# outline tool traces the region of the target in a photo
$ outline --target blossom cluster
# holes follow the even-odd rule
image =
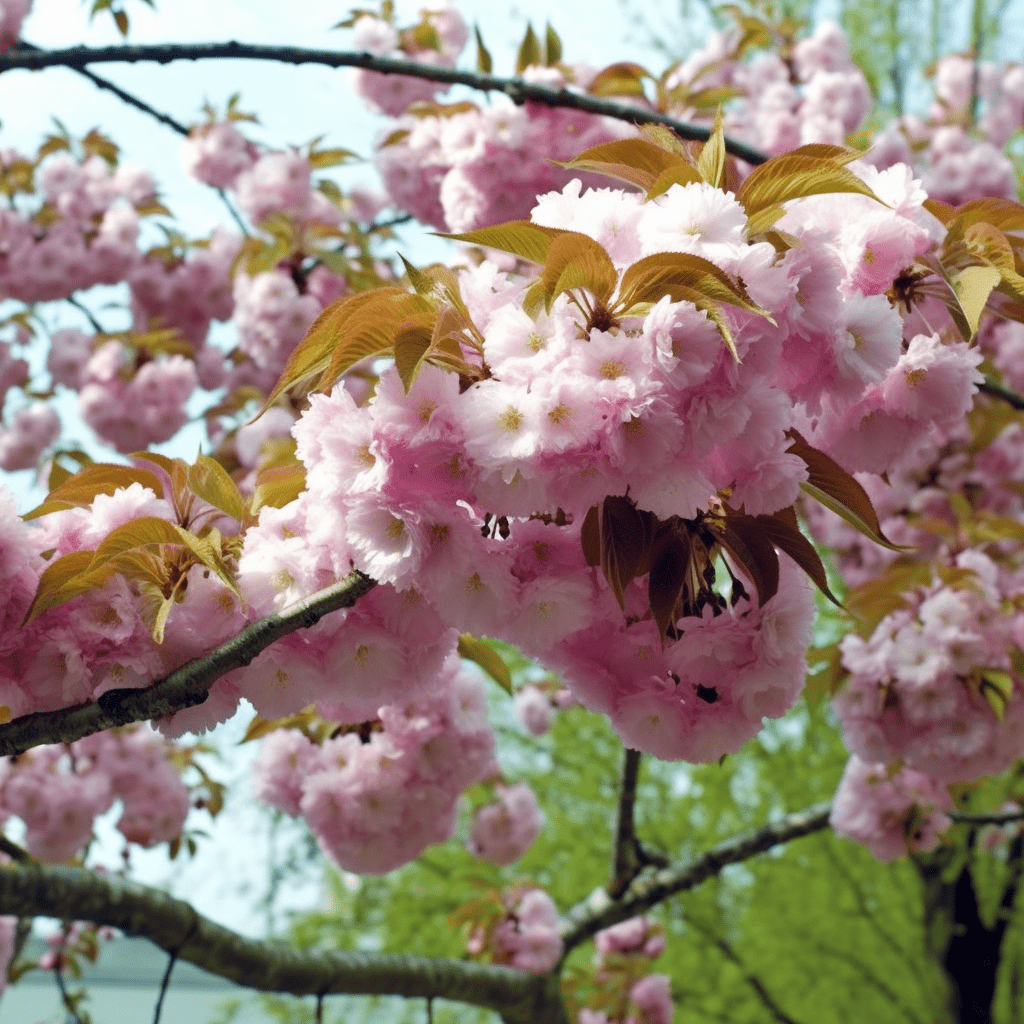
[[[343,869],[358,873],[382,874],[416,858],[427,846],[447,840],[456,826],[458,798],[466,788],[496,773],[485,691],[482,682],[453,655],[445,661],[430,697],[381,706],[367,729],[344,732],[318,746],[300,731],[277,730],[266,739],[254,764],[257,797],[272,807],[303,818],[315,834],[324,853]]]
[[[527,216],[537,196],[563,187],[572,175],[557,167],[593,145],[634,135],[636,130],[619,120],[531,103],[519,105],[501,95],[484,108],[471,103],[439,107],[431,103],[442,87],[438,83],[360,70],[355,73],[356,88],[372,109],[397,118],[381,136],[374,158],[391,200],[423,223],[457,232]],[[354,44],[360,51],[451,66],[466,43],[468,32],[460,14],[446,4],[424,12],[418,35],[423,38],[423,25],[437,30],[428,47],[417,46],[417,31],[399,32],[385,20],[364,13],[354,24]],[[586,90],[597,69],[560,62],[552,66],[533,63],[519,70],[523,81],[556,89]]]
[[[509,786],[497,785],[496,790],[497,801],[480,807],[474,816],[468,842],[469,852],[500,865],[508,865],[521,858],[539,836],[544,824],[544,815],[531,788],[525,782]]]
[[[478,926],[470,931],[467,941],[467,951],[474,956],[485,954],[494,962],[541,974],[549,973],[561,958],[563,947],[557,910],[549,895],[541,889],[515,885],[503,895],[501,916],[487,928]]]
[[[633,917],[595,934],[595,967],[604,1005],[610,1003],[616,1008],[609,1010],[591,1005],[581,1007],[577,1018],[578,1024],[671,1024],[674,1015],[670,979],[665,974],[647,973],[650,961],[658,959],[666,948],[666,939],[663,931],[651,918]]]
[[[171,759],[175,748],[147,729],[135,728],[93,735],[66,746],[38,746],[17,759],[5,759],[0,768],[0,815],[6,820],[15,816],[25,824],[25,846],[33,856],[47,863],[61,863],[80,855],[91,840],[95,820],[119,801],[122,811],[116,826],[128,842],[147,848],[180,837],[190,805],[189,792]]]

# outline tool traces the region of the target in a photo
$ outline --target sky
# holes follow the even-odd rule
[[[206,99],[222,109],[231,93],[241,91],[241,108],[258,113],[262,124],[250,133],[272,149],[301,144],[326,132],[325,145],[342,146],[369,156],[373,139],[389,122],[365,111],[348,84],[348,71],[250,62],[221,62],[96,66],[97,72],[186,124],[201,120],[200,108]],[[122,160],[146,164],[155,174],[165,202],[194,237],[229,221],[215,193],[188,179],[180,169],[180,136],[63,68],[39,72],[7,72],[0,76],[0,147],[33,152],[56,117],[77,137],[98,125],[122,147]],[[252,746],[236,746],[248,718],[244,714],[213,737],[227,752],[221,766],[210,765],[215,776],[231,783],[234,798],[200,843],[199,857],[170,866],[162,850],[133,854],[133,877],[187,896],[201,913],[247,934],[264,934],[269,921],[257,902],[266,889],[268,857],[284,858],[301,833],[286,821],[273,837],[266,816],[254,810],[248,794]],[[328,29],[348,14],[346,3],[309,0],[301,3],[267,0],[157,0],[155,12],[138,0],[126,0],[133,42],[241,41],[346,48],[351,34]],[[598,66],[629,58],[660,72],[666,59],[644,42],[637,20],[618,0],[562,0],[553,19],[568,61],[585,60]],[[104,13],[89,24],[86,0],[37,0],[23,30],[24,39],[46,49],[77,45],[105,45],[121,41],[111,19]],[[553,7],[542,0],[521,0],[507,5],[474,1],[459,6],[468,20],[477,22],[495,61],[495,74],[509,74],[528,19],[541,30]],[[312,907],[322,898],[316,871],[294,876],[285,886],[278,905],[280,911]],[[122,844],[112,826],[116,816],[102,824],[95,857],[116,870]],[[51,304],[45,314],[51,327],[80,325],[79,315],[65,304]],[[373,166],[356,165],[342,183],[374,182]],[[661,24],[672,24],[674,4],[643,6]],[[420,4],[398,2],[399,23],[414,22]],[[191,459],[202,434],[195,430],[176,453]],[[415,253],[419,227],[404,228],[403,251]],[[697,44],[696,39],[678,41],[681,52]],[[101,302],[89,301],[104,317],[118,314],[100,309]],[[472,52],[460,64],[472,67]]]

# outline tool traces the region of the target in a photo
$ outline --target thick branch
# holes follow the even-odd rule
[[[97,701],[54,711],[26,715],[0,726],[0,756],[19,754],[40,744],[68,743],[99,731],[136,722],[161,718],[203,703],[213,682],[230,671],[248,664],[275,641],[302,628],[309,628],[330,612],[351,606],[377,584],[357,571],[346,579],[309,597],[278,614],[268,616],[253,623],[210,653],[188,663],[164,679],[142,689],[119,689],[106,692]]]
[[[145,937],[178,958],[250,989],[296,995],[361,994],[388,994],[422,998],[440,997],[494,1010],[511,1024],[568,1024],[554,977],[540,977],[515,969],[441,958],[398,954],[301,952],[281,943],[249,939],[200,916],[190,904],[152,888],[113,876],[78,868],[35,865],[0,867],[0,914],[51,916],[66,920],[82,920],[115,927],[130,935]]]
[[[602,887],[567,912],[563,920],[562,935],[567,953],[602,929],[646,911],[673,895],[694,888],[729,865],[747,860],[773,847],[824,829],[829,826],[830,804],[820,804],[788,815],[780,821],[726,840],[683,867],[663,869],[635,880],[621,898],[613,899]]]
[[[622,104],[586,94],[532,84],[519,79],[422,64],[363,53],[232,42],[225,43],[128,45],[91,48],[79,47],[48,51],[16,49],[0,55],[0,72],[13,69],[37,70],[57,65],[77,69],[96,63],[152,61],[165,64],[175,60],[241,59],[272,61],[299,65],[309,63],[337,67],[355,67],[387,74],[401,74],[451,85],[460,84],[485,92],[496,91],[506,94],[517,104],[532,102],[553,107],[570,108],[640,124],[653,122],[667,125],[682,138],[703,141],[709,137],[709,129],[680,121],[654,110]],[[730,153],[752,164],[765,163],[767,156],[736,140],[726,139],[726,148]]]

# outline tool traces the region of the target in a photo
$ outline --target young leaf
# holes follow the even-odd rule
[[[281,508],[293,501],[306,488],[305,467],[297,460],[290,464],[270,466],[259,471],[251,505],[253,516],[264,506]]]
[[[700,180],[695,169],[683,156],[646,139],[634,138],[599,144],[583,152],[572,160],[558,165],[568,170],[581,170],[599,173],[636,186],[647,192],[667,170],[678,169],[680,174],[686,174],[686,168],[691,169],[695,176],[694,180]]]
[[[418,295],[401,292],[397,295],[387,296],[378,303],[365,306],[345,324],[342,334],[337,340],[329,365],[317,381],[317,390],[328,391],[342,375],[361,360],[381,355],[392,354],[396,339],[406,331],[421,328],[430,333],[436,315],[430,302]]]
[[[675,184],[685,185],[695,183],[699,183],[703,180],[697,168],[689,164],[681,163],[662,172],[647,191],[645,201],[649,201],[667,192]]]
[[[35,594],[23,621],[23,626],[48,610],[102,585],[112,575],[113,569],[104,569],[90,573],[93,551],[74,551],[56,559],[47,566],[40,577]]]
[[[605,576],[620,606],[624,608],[624,593],[629,584],[636,576],[641,563],[648,557],[653,537],[653,517],[648,513],[640,511],[628,498],[621,496],[607,496],[602,503],[599,522],[600,534],[601,565]]]
[[[812,156],[799,150],[773,158],[755,168],[742,184],[736,198],[745,208],[749,217],[748,233],[753,235],[765,230],[782,214],[776,210],[786,201],[810,195],[838,193],[861,194],[882,203],[865,182],[835,160]]]
[[[770,515],[763,514],[756,517],[757,524],[770,542],[792,558],[831,602],[841,608],[841,603],[832,592],[829,586],[824,566],[816,549],[800,530],[792,506]]]
[[[990,266],[967,266],[951,277],[952,286],[970,329],[968,337],[973,337],[977,332],[982,314],[994,288],[1000,284],[1003,276],[998,268]]]
[[[561,61],[563,50],[561,40],[558,34],[549,22],[546,24],[545,39],[545,63],[548,67],[557,65]]]
[[[713,129],[709,138],[702,147],[697,163],[697,169],[702,179],[715,188],[724,189],[727,153],[725,147],[723,121],[721,107],[717,112]]]
[[[800,457],[807,466],[809,479],[799,485],[807,494],[839,515],[857,530],[877,543],[893,551],[909,550],[904,546],[895,545],[882,533],[879,520],[867,494],[857,480],[827,455],[809,445],[796,430],[791,429],[786,433],[792,442],[787,451]]]
[[[520,74],[528,67],[543,64],[540,44],[533,30],[532,25],[528,23],[525,35],[518,52],[516,63],[516,74]]]
[[[261,413],[271,406],[282,393],[299,381],[323,372],[330,364],[336,345],[348,322],[368,306],[377,305],[385,301],[387,297],[409,294],[402,289],[397,287],[386,287],[342,298],[325,308],[311,326],[302,342],[293,351],[278,382],[267,399]]]
[[[600,527],[600,506],[595,505],[589,509],[584,519],[581,529],[581,542],[586,564],[594,568],[601,565]]]
[[[477,54],[476,67],[477,71],[486,74],[491,74],[493,67],[493,61],[490,53],[484,43],[478,26],[474,26],[474,30],[477,46]]]
[[[87,507],[100,495],[112,495],[119,489],[138,483],[154,492],[158,498],[163,498],[163,488],[159,479],[156,475],[146,470],[124,465],[97,463],[86,467],[68,478],[56,488],[52,489],[45,502],[24,516],[27,521],[53,512],[76,507]]]
[[[676,617],[676,610],[685,587],[691,554],[691,546],[688,533],[684,530],[673,530],[656,541],[651,556],[651,566],[648,578],[648,596],[651,612],[658,627],[660,635],[663,641]]]
[[[641,64],[630,62],[617,62],[605,68],[592,78],[587,87],[587,92],[596,96],[624,96],[645,97],[643,81],[652,76]]]
[[[240,523],[244,520],[248,503],[239,490],[237,485],[220,463],[204,454],[200,453],[195,464],[188,468],[188,486],[200,498]]]
[[[756,587],[759,605],[763,605],[774,596],[778,589],[779,577],[779,566],[778,557],[774,547],[754,517],[731,512],[724,520],[710,519],[706,521],[708,527],[739,568]]]
[[[405,328],[396,335],[394,345],[394,354],[395,366],[407,394],[415,381],[431,348],[432,336],[431,330],[420,326]]]
[[[602,246],[588,236],[574,232],[566,232],[552,242],[541,278],[546,294],[547,310],[558,296],[571,289],[583,287],[590,291],[603,304],[607,306],[618,280],[618,274],[609,256]]]
[[[511,674],[504,661],[491,644],[465,633],[460,636],[458,644],[458,652],[461,657],[475,663],[496,681],[505,691],[511,695],[513,691],[513,683]]]
[[[561,235],[562,231],[537,225],[527,221],[512,221],[473,231],[459,234],[438,233],[439,237],[444,237],[474,245],[498,249],[542,266],[546,262],[553,240]]]

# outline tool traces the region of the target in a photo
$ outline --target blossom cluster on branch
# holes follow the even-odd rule
[[[393,121],[375,153],[388,198],[318,177],[353,154],[319,144],[273,152],[248,140],[236,100],[192,129],[182,155],[188,174],[221,192],[245,234],[222,228],[197,241],[164,224],[165,243],[142,249],[147,220],[170,216],[148,171],[123,164],[106,136],[51,134],[32,156],[0,150],[0,296],[18,308],[0,326],[0,465],[11,471],[46,463],[48,498],[24,517],[0,491],[0,702],[5,720],[93,701],[110,704],[220,647],[245,629],[357,574],[366,593],[202,680],[206,700],[153,713],[158,730],[105,733],[31,751],[0,770],[0,812],[22,818],[31,856],[61,862],[82,855],[97,816],[122,801],[121,832],[138,845],[180,841],[190,798],[179,771],[193,762],[173,740],[230,718],[245,698],[256,711],[256,792],[267,805],[304,819],[333,863],[356,873],[390,872],[454,833],[464,792],[490,787],[467,832],[471,852],[498,865],[513,865],[541,834],[545,818],[533,791],[501,774],[480,669],[512,689],[499,640],[558,675],[515,695],[525,729],[540,737],[571,702],[606,716],[627,747],[665,759],[717,762],[794,706],[812,666],[811,700],[830,694],[851,758],[834,803],[832,825],[886,859],[934,848],[976,780],[1001,773],[1024,755],[1024,566],[1020,554],[1024,432],[1002,393],[1024,384],[1024,216],[1002,147],[1024,123],[1024,71],[947,58],[935,71],[937,101],[927,121],[907,119],[854,149],[871,97],[838,27],[755,54],[759,33],[716,32],[701,51],[657,78],[636,64],[599,69],[566,63],[557,34],[525,37],[516,68],[521,81],[607,98],[708,125],[706,143],[683,142],[668,130],[541,104],[439,102],[440,85],[414,76],[356,72],[356,91]],[[672,1018],[667,978],[647,971],[665,944],[652,922],[638,916],[597,934],[595,971],[575,1009],[581,1024],[663,1024]],[[492,895],[466,919],[470,954],[538,975],[555,971],[566,954],[556,906],[541,888],[519,883]],[[360,50],[453,68],[470,34],[456,9],[441,3],[400,28],[389,6],[348,19]],[[124,284],[129,329],[62,327],[50,335],[44,383],[30,367],[34,304],[76,299],[95,285]],[[374,218],[389,201],[463,244],[450,263],[422,267],[383,258]],[[98,463],[57,449],[62,426],[48,398],[77,391],[81,420],[130,463]],[[205,418],[212,452],[190,463],[143,450],[177,435],[199,390],[215,396]],[[814,648],[815,587],[847,613],[841,640]],[[28,3],[0,1],[0,46],[11,46]],[[726,131],[772,154],[759,166],[728,157]],[[234,349],[210,341],[213,320],[235,325]],[[489,73],[491,58],[478,37],[478,66]]]

